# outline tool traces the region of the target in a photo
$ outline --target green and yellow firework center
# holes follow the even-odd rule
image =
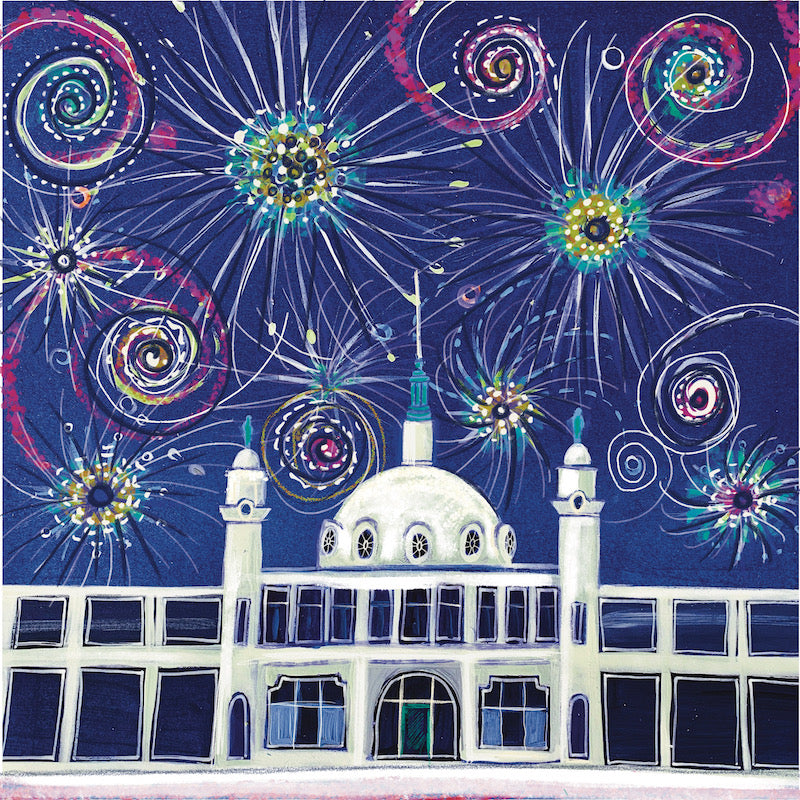
[[[339,193],[339,185],[344,179],[343,171],[335,166],[339,158],[339,151],[350,146],[350,140],[340,141],[320,123],[310,124],[299,122],[290,115],[271,127],[258,120],[252,120],[234,135],[235,145],[229,151],[225,173],[234,178],[240,199],[269,218],[281,215],[284,223],[288,224],[299,217],[307,219],[308,215],[322,211]]]
[[[518,384],[511,383],[505,384],[499,383],[485,388],[485,393],[476,395],[471,406],[472,413],[468,415],[468,421],[471,425],[480,428],[480,436],[491,437],[492,442],[498,442],[503,438],[510,435],[524,423],[531,424],[535,422],[535,417],[539,412],[536,406]]]
[[[117,464],[95,461],[87,468],[80,458],[71,472],[62,468],[56,473],[57,487],[49,492],[57,501],[53,509],[55,520],[62,524],[71,523],[84,529],[107,532],[126,524],[132,518],[139,520],[142,515],[137,511],[142,500],[149,497],[150,492],[143,489],[138,482],[137,471],[123,462]]]
[[[604,191],[588,187],[582,190],[570,188],[565,191],[564,196],[554,199],[552,208],[561,218],[561,222],[548,223],[546,227],[548,238],[566,254],[571,265],[584,273],[599,270],[605,266],[614,267],[623,256],[625,249],[637,238],[641,238],[646,234],[648,225],[640,202],[628,194],[608,189]]]

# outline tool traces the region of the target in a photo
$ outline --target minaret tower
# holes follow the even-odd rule
[[[267,477],[257,453],[250,448],[252,433],[251,419],[249,415],[243,425],[244,447],[237,454],[227,475],[225,504],[218,507],[226,526],[222,587],[222,613],[220,667],[217,702],[215,746],[215,764],[224,763],[229,757],[228,724],[229,707],[234,697],[239,696],[252,706],[256,698],[247,697],[251,684],[250,667],[252,656],[249,651],[256,646],[258,633],[258,609],[262,561],[262,524],[271,509],[265,507]],[[247,723],[248,748],[252,743],[252,731]]]
[[[595,499],[596,468],[592,466],[589,451],[582,443],[583,419],[581,410],[577,409],[573,417],[574,442],[566,452],[563,466],[558,468],[558,499],[552,502],[559,515],[559,568],[561,591],[560,627],[561,671],[561,722],[562,761],[570,763],[603,763],[603,749],[599,671],[597,665],[599,649],[598,608],[600,512],[604,503]],[[584,738],[584,727],[588,728],[589,736]]]
[[[430,409],[428,403],[428,393],[429,379],[424,370],[424,364],[422,356],[421,323],[421,302],[419,292],[419,274],[415,272],[415,289],[417,301],[416,328],[416,353],[415,368],[411,376],[411,403],[408,409],[406,419],[403,424],[402,439],[402,465],[431,466],[433,457],[433,429]]]

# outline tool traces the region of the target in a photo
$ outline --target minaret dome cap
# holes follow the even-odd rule
[[[586,466],[591,465],[591,459],[589,451],[583,444],[576,442],[569,447],[564,457],[564,466]]]
[[[238,469],[261,470],[261,465],[260,458],[256,452],[249,448],[244,448],[237,453],[232,465],[234,469]]]

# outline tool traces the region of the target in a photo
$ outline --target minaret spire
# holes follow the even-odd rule
[[[414,276],[416,315],[416,353],[415,368],[410,378],[411,400],[403,426],[403,465],[431,465],[433,452],[433,433],[430,408],[428,404],[428,388],[430,381],[424,369],[424,363],[422,355],[421,316],[422,304],[419,287],[419,274],[415,271]]]

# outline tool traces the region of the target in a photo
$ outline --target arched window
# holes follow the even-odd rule
[[[228,759],[250,759],[250,714],[248,701],[243,694],[239,693],[234,695],[229,704],[229,716]]]
[[[569,714],[569,733],[568,737],[569,749],[569,758],[589,759],[589,710],[588,699],[583,695],[575,695],[570,699]]]
[[[458,759],[458,708],[453,691],[442,679],[427,673],[408,673],[396,677],[389,682],[381,694],[376,713],[374,752],[376,759],[454,760]]]

